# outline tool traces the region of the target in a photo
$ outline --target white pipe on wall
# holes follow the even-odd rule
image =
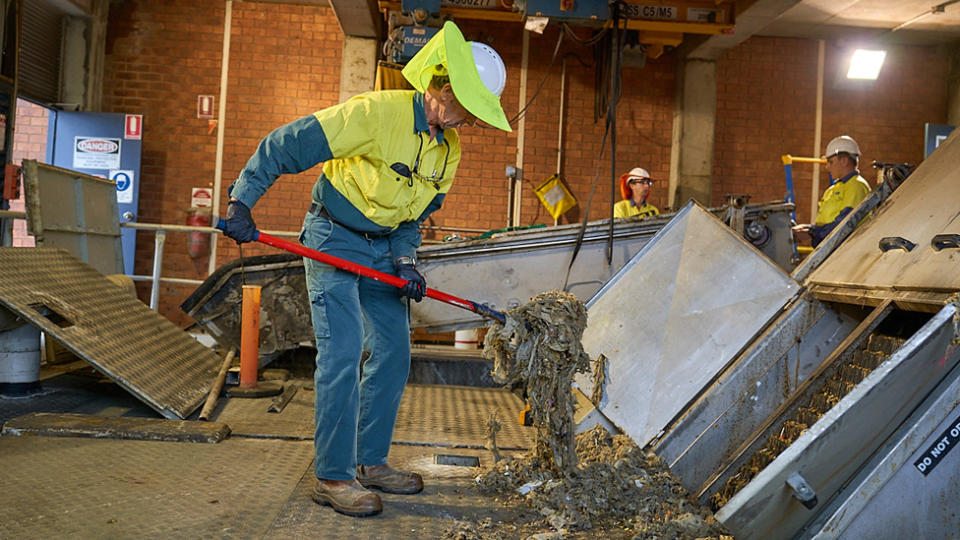
[[[225,5],[224,30],[218,113],[217,122],[217,142],[215,162],[215,173],[212,206],[212,214],[215,218],[220,215],[220,196],[222,184],[221,180],[223,164],[224,131],[228,77],[229,71],[229,55],[232,26],[232,0],[226,0]],[[217,268],[217,234],[211,234],[211,247],[208,268],[208,275],[212,274]]]
[[[517,126],[517,152],[516,159],[517,177],[511,180],[510,199],[508,213],[510,217],[508,226],[515,227],[520,226],[520,215],[522,196],[522,181],[524,161],[525,127],[525,113],[520,119]],[[520,91],[519,108],[523,108],[527,101],[527,80],[529,49],[529,34],[526,29],[522,29],[522,52],[520,82]]]
[[[822,135],[822,119],[823,89],[825,54],[825,41],[820,39],[818,47],[818,62],[817,85],[816,110],[815,119],[814,150],[811,156],[816,157],[820,156],[820,151]],[[813,223],[817,214],[819,197],[819,182],[820,164],[814,162],[812,176],[811,211],[809,222]]]

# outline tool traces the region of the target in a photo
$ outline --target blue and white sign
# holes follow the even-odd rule
[[[114,181],[116,184],[118,203],[133,203],[133,198],[134,170],[109,170],[109,179]]]
[[[925,157],[929,156],[950,134],[956,126],[927,123],[925,126]]]

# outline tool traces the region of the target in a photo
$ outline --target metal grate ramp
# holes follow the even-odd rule
[[[866,341],[864,345],[839,366],[831,377],[825,380],[810,398],[783,421],[780,427],[768,436],[766,443],[729,478],[720,491],[714,494],[709,501],[712,510],[716,511],[725,504],[799,437],[805,431],[813,425],[880,364],[902,345],[905,339],[873,333]]]
[[[217,356],[163,317],[153,311],[92,268],[64,250],[45,248],[0,248],[0,305],[9,309],[57,340],[77,356],[90,363],[136,397],[165,417],[183,419],[196,409],[206,397],[221,362]]]

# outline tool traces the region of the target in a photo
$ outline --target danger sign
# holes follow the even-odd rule
[[[208,188],[192,188],[191,205],[193,207],[212,207],[212,191]]]
[[[120,168],[121,154],[121,139],[117,138],[75,136],[72,168],[77,169],[104,169],[108,170]]]

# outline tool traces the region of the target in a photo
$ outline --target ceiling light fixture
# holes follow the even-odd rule
[[[878,50],[856,49],[851,57],[850,66],[847,75],[847,79],[876,80],[878,76],[885,59],[886,51],[882,50]]]

